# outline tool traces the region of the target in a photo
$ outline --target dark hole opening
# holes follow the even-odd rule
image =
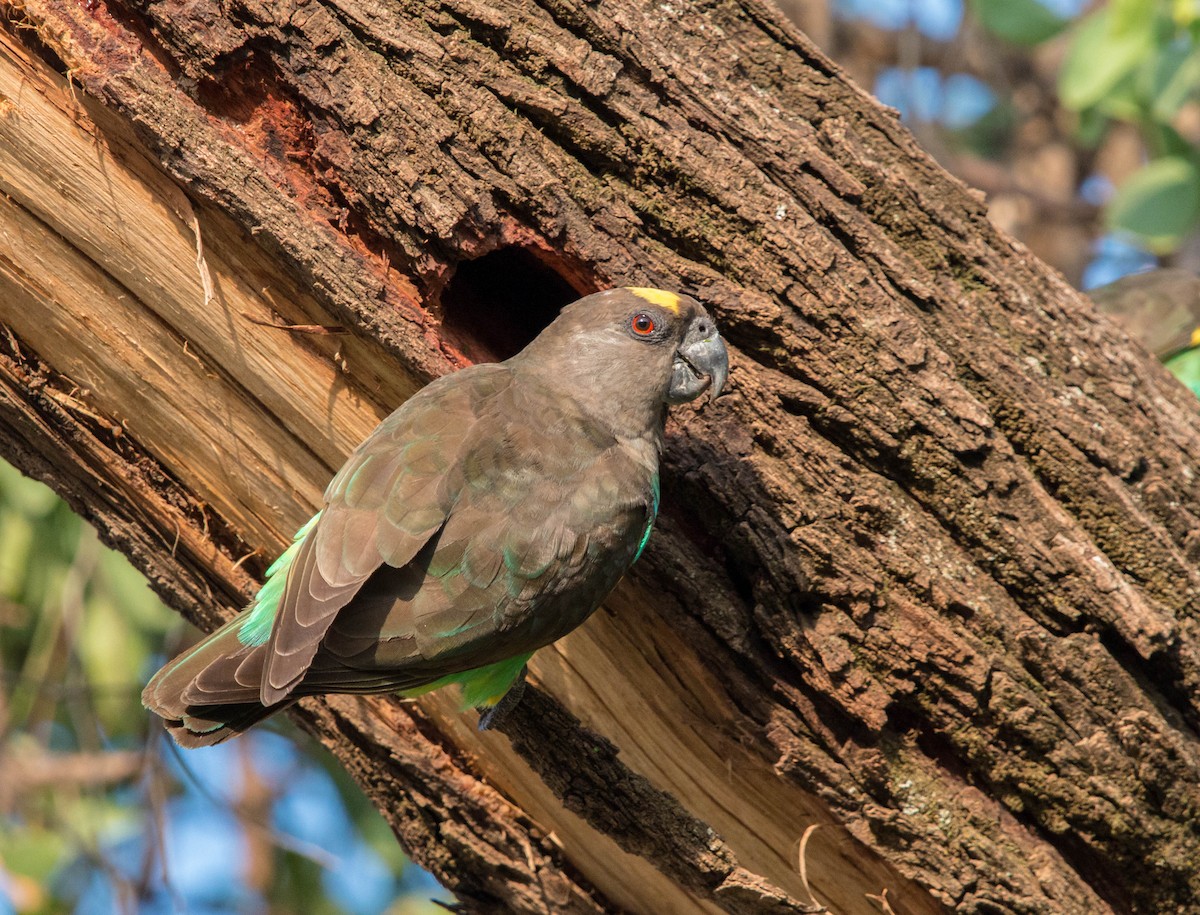
[[[556,317],[562,307],[579,297],[579,293],[552,268],[527,249],[508,246],[459,265],[442,295],[444,338],[474,362],[499,361],[516,354]]]

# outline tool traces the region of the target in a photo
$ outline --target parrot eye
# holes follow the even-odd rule
[[[656,325],[651,316],[645,313],[639,313],[632,318],[630,326],[634,333],[639,336],[649,336],[655,329]]]

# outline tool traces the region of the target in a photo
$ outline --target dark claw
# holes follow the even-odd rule
[[[526,667],[522,667],[521,671],[514,683],[497,704],[489,708],[477,708],[480,715],[478,726],[479,731],[490,730],[500,723],[519,702],[525,690]]]

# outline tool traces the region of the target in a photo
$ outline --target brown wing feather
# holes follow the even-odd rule
[[[426,387],[387,419],[363,442],[331,482],[325,494],[326,505],[291,566],[266,647],[259,700],[271,706],[288,696],[304,676],[333,620],[381,566],[403,567],[410,562],[443,524],[453,502],[457,481],[446,479],[483,408],[497,392],[506,389],[510,376],[507,367],[483,364],[439,380]]]
[[[652,473],[616,439],[595,435],[581,418],[557,417],[552,406],[538,403],[532,414],[552,423],[553,435],[535,427],[538,443],[521,439],[529,433],[528,410],[516,411],[504,395],[494,404],[499,414],[483,416],[462,453],[462,483],[451,513],[408,567],[380,569],[331,625],[305,681],[303,691],[346,690],[368,682],[404,689],[533,650],[572,630],[596,607],[631,562],[648,520]]]

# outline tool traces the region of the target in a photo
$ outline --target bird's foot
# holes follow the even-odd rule
[[[519,702],[525,690],[525,680],[527,668],[522,667],[521,671],[508,691],[504,694],[495,706],[476,709],[480,714],[478,729],[483,731],[492,729],[504,719]]]

